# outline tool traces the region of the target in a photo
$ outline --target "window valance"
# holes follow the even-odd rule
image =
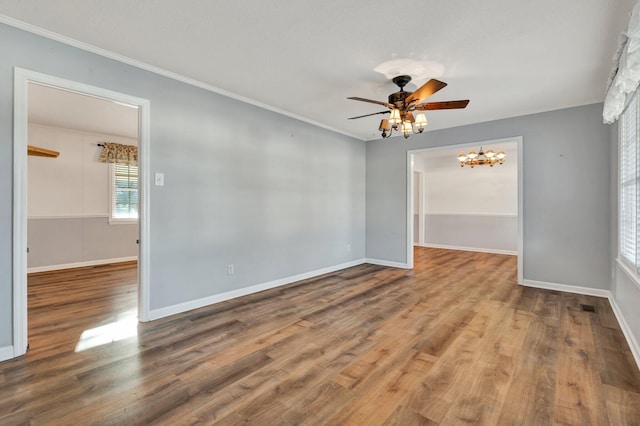
[[[99,161],[103,163],[114,163],[137,166],[138,152],[137,146],[106,142],[103,145],[103,149],[99,157]]]
[[[619,117],[624,109],[628,101],[637,88],[640,82],[640,1],[637,1],[632,12],[627,32],[621,35],[620,40],[620,46],[614,60],[614,68],[609,79],[608,86],[603,109],[603,122],[609,124],[615,122]]]

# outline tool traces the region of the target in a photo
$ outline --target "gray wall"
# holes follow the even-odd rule
[[[367,142],[366,250],[368,258],[406,263],[406,206],[407,150],[476,142],[523,135],[524,217],[524,279],[544,282],[607,289],[610,284],[610,231],[609,178],[610,171],[609,126],[602,124],[602,104],[584,106],[430,132],[407,139],[379,140]]]
[[[29,219],[27,227],[28,231],[28,268],[62,265],[83,262],[131,257],[138,256],[138,246],[135,242],[138,238],[138,224],[124,224],[110,225],[107,217],[79,217],[77,218],[63,218]]]
[[[20,67],[148,99],[151,103],[151,172],[165,172],[165,187],[151,187],[150,220],[150,287],[151,309],[156,309],[363,258],[365,253],[365,143],[111,60],[0,24],[0,189],[0,306],[0,347],[12,345],[12,321],[11,307],[12,229],[13,66]],[[226,275],[228,263],[235,263],[235,276]]]

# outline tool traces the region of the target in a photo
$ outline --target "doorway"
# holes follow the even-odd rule
[[[407,252],[408,266],[413,268],[413,245],[428,247],[517,255],[518,267],[518,283],[522,283],[523,269],[523,219],[522,136],[449,146],[408,151],[407,162],[408,173],[407,178]],[[503,148],[508,152],[504,165],[478,166],[470,170],[468,165],[461,168],[457,159],[459,152],[491,147],[497,150]]]
[[[28,172],[27,148],[29,136],[29,91],[35,87],[52,89],[111,105],[115,104],[136,110],[138,152],[138,160],[139,178],[138,182],[139,208],[138,230],[139,234],[137,284],[138,301],[137,306],[138,320],[147,321],[149,316],[148,263],[148,208],[149,180],[147,176],[149,157],[149,101],[104,89],[75,82],[27,70],[16,68],[14,76],[14,217],[13,266],[13,343],[14,357],[24,354],[28,346],[27,255],[27,235],[28,219],[27,202],[28,194],[27,190]]]

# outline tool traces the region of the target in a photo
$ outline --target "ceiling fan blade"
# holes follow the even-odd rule
[[[468,104],[470,100],[459,100],[455,101],[433,102],[415,105],[415,110],[431,110],[454,109],[460,109],[465,108]]]
[[[365,117],[371,116],[379,114],[386,114],[390,112],[389,110],[385,110],[387,111],[383,111],[369,114],[353,117],[348,118],[349,120],[362,118]]]
[[[429,80],[429,81],[419,88],[405,99],[405,105],[412,103],[419,102],[435,93],[445,87],[448,84],[441,81],[434,79]]]
[[[365,102],[372,103],[385,106],[389,108],[394,108],[394,106],[393,105],[386,102],[372,100],[364,98],[358,97],[348,97],[347,99],[355,100]]]

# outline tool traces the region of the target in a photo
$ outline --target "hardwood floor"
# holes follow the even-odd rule
[[[253,424],[257,425],[298,424],[432,425],[473,424],[537,425],[557,424],[640,425],[640,373],[606,299],[516,286],[516,258],[512,256],[418,248],[415,271],[363,265],[149,323],[131,325],[124,313],[136,308],[135,265],[119,265],[31,275],[29,279],[30,352],[22,358],[0,363],[0,424]],[[594,305],[598,313],[581,312],[580,304]]]

